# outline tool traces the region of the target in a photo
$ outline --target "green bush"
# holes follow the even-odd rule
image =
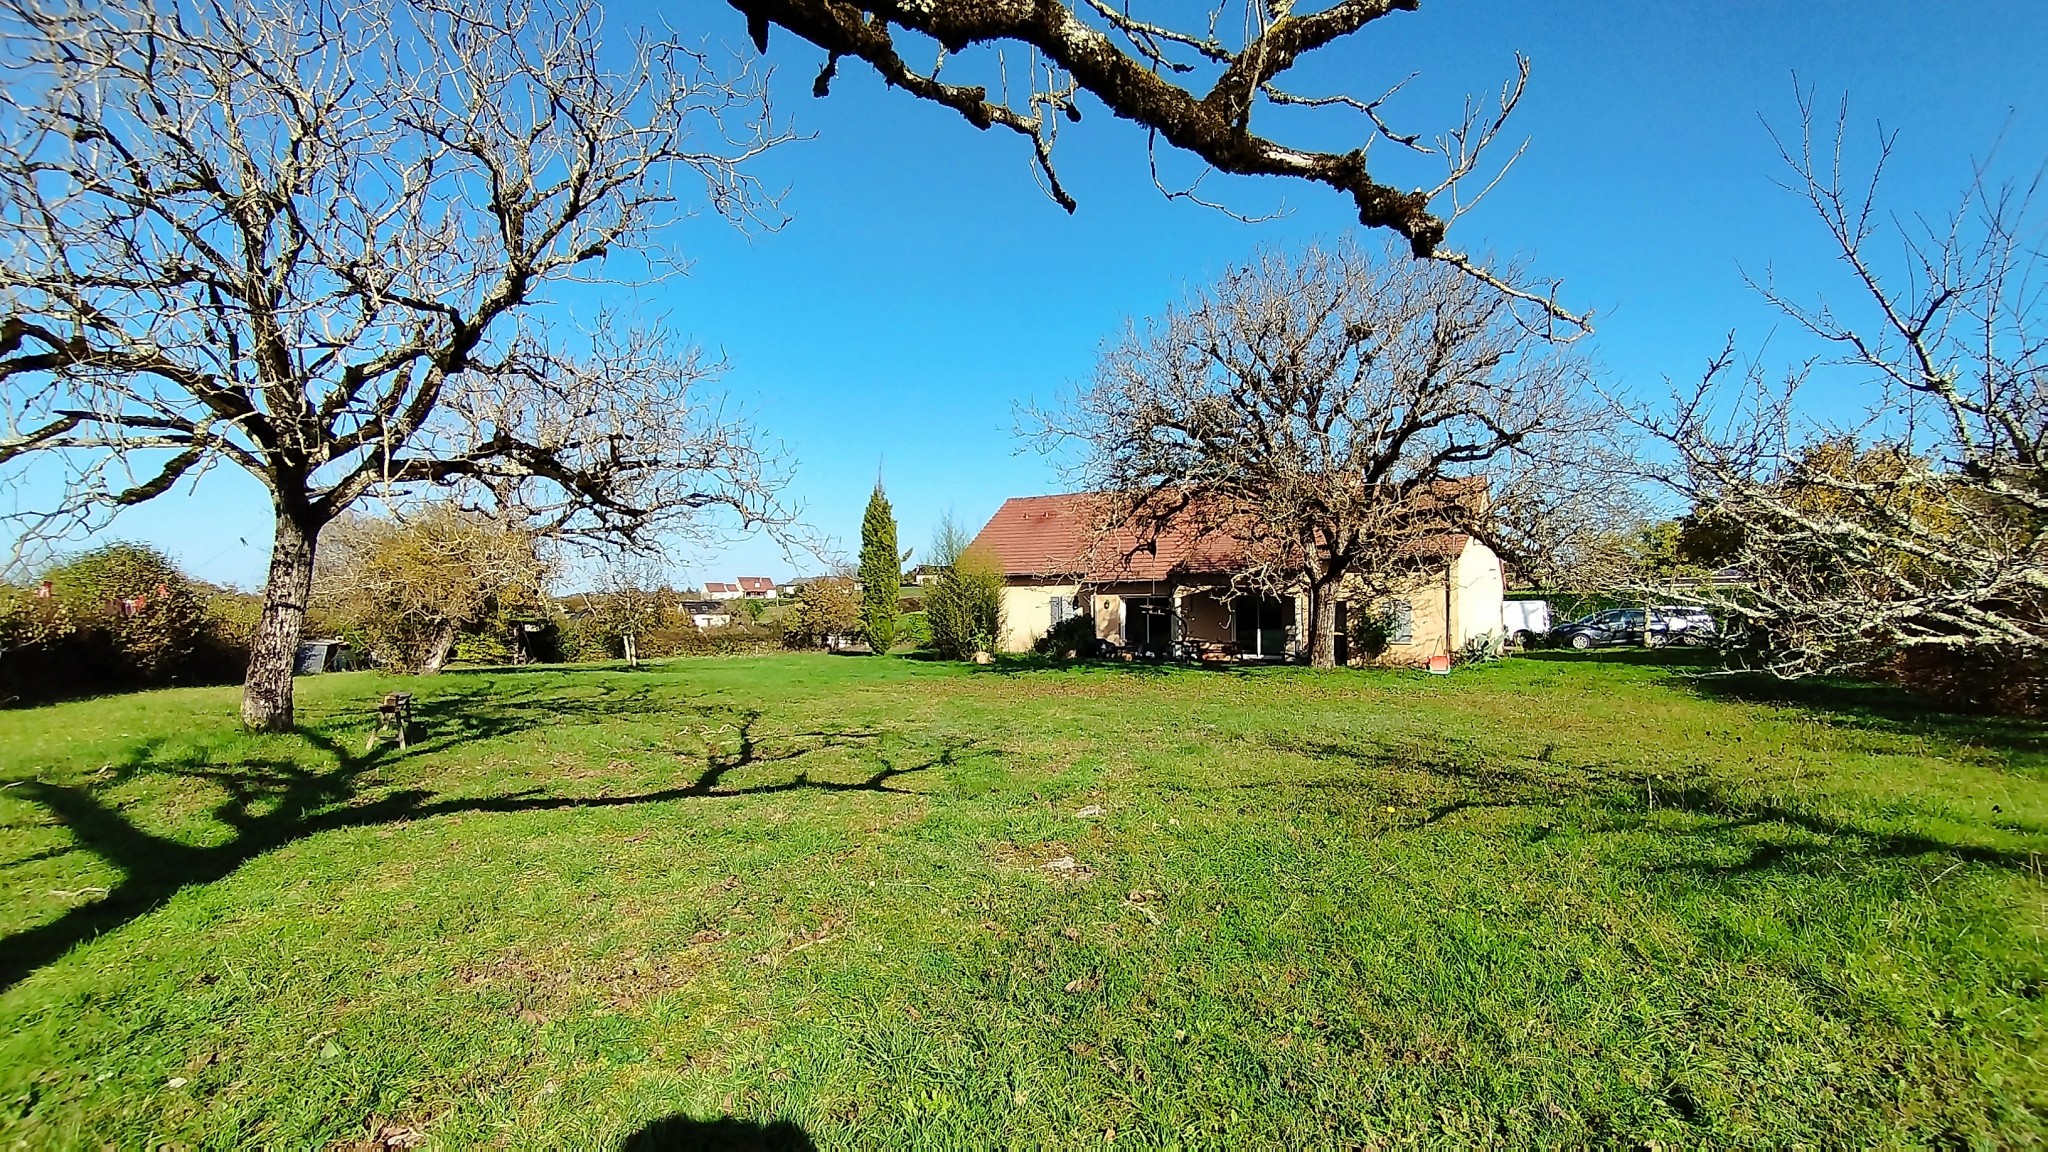
[[[141,544],[117,543],[95,549],[45,572],[55,596],[81,627],[104,629],[128,670],[126,677],[142,683],[172,682],[196,650],[204,624],[204,607],[181,571],[160,551]]]
[[[227,589],[208,589],[203,598],[204,615],[191,666],[191,683],[229,683],[241,681],[246,674],[249,655],[262,613],[262,599],[260,595]]]
[[[931,650],[947,659],[963,659],[978,652],[993,651],[1004,629],[1004,574],[991,557],[971,551],[962,555],[930,590],[925,598],[927,623],[931,634]]]
[[[1488,662],[1501,659],[1504,655],[1506,638],[1503,630],[1495,629],[1469,638],[1458,653],[1457,662],[1463,664]]]
[[[750,655],[778,651],[782,645],[781,632],[776,628],[737,622],[730,625],[699,630],[693,626],[677,629],[671,634],[665,630],[661,637],[662,654],[675,656]],[[644,658],[648,653],[644,646],[640,651]]]
[[[490,628],[465,632],[458,635],[451,657],[454,662],[478,665],[507,665],[515,663],[520,659],[520,654],[510,636],[501,629]]]
[[[931,641],[931,633],[927,617],[922,610],[907,612],[899,618],[898,634],[897,639],[899,644],[915,649],[929,648]]]
[[[812,648],[829,646],[834,642],[859,633],[863,626],[861,613],[863,602],[851,579],[835,576],[810,581],[800,588],[781,617],[780,626],[784,646],[792,648]]]
[[[1398,626],[1397,616],[1390,606],[1382,606],[1354,609],[1350,619],[1350,633],[1354,649],[1363,659],[1377,659],[1387,651]]]
[[[1086,656],[1098,637],[1093,616],[1086,614],[1076,614],[1068,617],[1054,626],[1034,643],[1034,651],[1040,655],[1061,657],[1070,652]]]
[[[50,568],[36,581],[50,585],[48,597],[31,588],[0,588],[0,703],[26,703],[161,685],[230,682],[242,676],[261,603],[256,598],[225,591],[210,594],[194,585],[161,551],[139,544],[117,543],[94,549]]]
[[[601,661],[615,658],[617,640],[597,623],[572,615],[565,615],[554,624],[555,648],[558,658],[564,661]]]

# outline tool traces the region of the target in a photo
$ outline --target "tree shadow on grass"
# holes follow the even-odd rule
[[[866,727],[767,733],[761,711],[714,704],[653,700],[645,688],[568,700],[536,693],[511,697],[441,697],[423,702],[418,716],[434,735],[403,752],[384,744],[361,753],[323,730],[308,730],[275,739],[301,741],[315,766],[288,758],[253,758],[220,765],[199,756],[170,761],[156,758],[159,746],[144,746],[124,764],[108,766],[87,784],[60,784],[37,779],[13,781],[8,794],[39,807],[73,836],[74,848],[89,852],[119,873],[120,878],[96,901],[74,907],[55,919],[0,939],[0,993],[12,987],[80,942],[133,922],[184,889],[218,881],[256,857],[319,833],[467,813],[496,814],[644,805],[692,799],[710,800],[798,791],[908,793],[897,780],[954,763],[978,742],[957,741],[920,760],[908,763],[879,749],[880,733]],[[716,724],[731,746],[706,750],[695,771],[673,786],[626,794],[572,795],[541,787],[485,796],[449,796],[422,789],[383,790],[380,767],[466,742],[621,714],[678,716]],[[231,832],[225,842],[197,846],[145,829],[105,798],[101,790],[146,775],[167,776],[216,788],[224,795],[210,815]],[[742,769],[795,762],[830,749],[861,748],[877,767],[855,780],[814,779],[806,770],[774,782],[732,788],[725,778]]]
[[[2048,722],[2015,717],[1957,712],[1893,685],[1841,677],[1815,676],[1789,680],[1754,671],[1729,668],[1719,653],[1711,649],[1674,647],[1653,649],[1613,648],[1590,651],[1540,650],[1525,652],[1518,659],[1559,664],[1643,666],[1669,669],[1665,684],[1701,698],[1799,709],[1842,724],[1904,735],[1926,736],[1950,743],[2040,757],[2039,763],[2048,763]]]
[[[1356,796],[1361,804],[1380,805],[1404,778],[1422,787],[1401,798],[1418,803],[1422,814],[1404,825],[1416,830],[1452,823],[1461,814],[1490,809],[1542,813],[1592,809],[1634,827],[1661,810],[1678,810],[1709,820],[1694,834],[1740,841],[1747,857],[1731,864],[1696,861],[1658,867],[1657,871],[1729,876],[1769,869],[1810,870],[1820,863],[1849,859],[1904,859],[1931,855],[2039,876],[2048,851],[2048,834],[2012,822],[1992,825],[2023,844],[2009,847],[1895,826],[1895,818],[1816,811],[1782,799],[1765,799],[1736,779],[1648,772],[1605,763],[1572,763],[1555,758],[1551,746],[1520,755],[1463,747],[1457,741],[1395,747],[1372,743],[1288,738],[1269,742],[1273,748],[1341,769],[1336,774],[1315,779],[1241,783],[1225,787],[1249,789],[1295,789]],[[1760,843],[1751,833],[1774,826],[1804,834],[1807,844]]]
[[[802,1127],[789,1120],[758,1122],[728,1116],[707,1120],[676,1114],[653,1121],[628,1136],[620,1145],[620,1152],[815,1152],[816,1144]]]
[[[2048,722],[2023,718],[1948,711],[1895,686],[1837,678],[1813,677],[1787,681],[1759,673],[1732,672],[1670,678],[1673,685],[1703,698],[1800,709],[1848,726],[1892,733],[1929,737],[1948,743],[2019,754],[2035,767],[2048,766]]]

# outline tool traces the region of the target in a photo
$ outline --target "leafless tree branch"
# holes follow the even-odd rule
[[[1797,137],[1774,136],[1791,177],[1785,185],[1811,208],[1854,292],[1846,299],[1797,300],[1767,276],[1751,280],[1756,290],[1831,354],[1775,378],[1730,345],[1662,411],[1635,410],[1633,419],[1667,455],[1648,472],[1694,505],[1693,517],[1726,539],[1726,561],[1746,576],[1741,588],[1682,590],[1754,626],[1772,670],[1790,676],[1863,666],[1912,649],[2048,654],[2048,341],[2044,336],[2041,226],[2033,203],[2042,178],[2000,183],[1979,166],[1957,210],[1934,219],[1889,214],[1882,208],[1881,177],[1897,138],[1880,132],[1867,178],[1849,176],[1846,102],[1825,130],[1809,93],[1800,93]],[[1831,391],[1826,404],[1813,400],[1818,379]]]
[[[1199,160],[1207,171],[1298,179],[1324,185],[1350,197],[1362,225],[1397,232],[1419,258],[1442,250],[1447,228],[1492,189],[1513,159],[1488,176],[1486,161],[1526,91],[1531,62],[1520,55],[1496,102],[1469,101],[1458,126],[1433,138],[1392,128],[1385,112],[1406,79],[1371,100],[1344,93],[1311,96],[1292,93],[1282,83],[1292,68],[1323,49],[1360,35],[1391,14],[1416,10],[1421,0],[1329,0],[1313,12],[1292,4],[1246,4],[1241,28],[1230,28],[1229,5],[1192,6],[1110,0],[727,0],[744,17],[757,50],[766,51],[770,27],[781,27],[827,53],[813,92],[823,96],[844,57],[866,61],[888,85],[953,110],[978,129],[1000,127],[1030,139],[1035,167],[1050,196],[1070,213],[1078,206],[1054,167],[1054,147],[1061,125],[1082,120],[1081,92],[1089,93],[1114,115],[1146,128],[1149,139]],[[1355,148],[1327,152],[1284,143],[1253,129],[1261,107],[1278,106],[1355,112],[1365,119]],[[1369,148],[1379,138],[1442,167],[1432,184],[1405,190],[1371,174]],[[1554,294],[1529,293],[1523,302],[1547,309],[1559,325],[1584,330],[1589,320],[1557,305]],[[1220,210],[1218,202],[1195,194],[1199,179],[1178,190],[1159,177],[1154,155],[1153,177],[1164,195]],[[962,57],[981,74],[978,82],[939,79],[941,68]],[[1020,49],[1029,57],[1014,96],[1007,52]],[[904,61],[935,44],[937,63],[921,72]],[[1468,271],[1478,264],[1460,255],[1451,263]]]

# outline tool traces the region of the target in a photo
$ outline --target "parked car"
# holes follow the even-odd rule
[[[1716,624],[1709,613],[1697,607],[1665,605],[1648,608],[1614,609],[1592,614],[1551,630],[1547,637],[1549,645],[1583,650],[1598,647],[1630,645],[1662,646],[1675,643],[1688,645],[1713,643],[1717,636]]]
[[[1706,609],[1696,606],[1653,606],[1650,634],[1652,643],[1674,643],[1689,645],[1713,644],[1720,637],[1716,621]]]

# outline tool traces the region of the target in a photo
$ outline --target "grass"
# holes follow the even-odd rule
[[[1454,675],[957,666],[803,655],[608,669],[472,672],[403,683],[421,696],[421,738],[363,755],[372,701],[401,682],[363,673],[301,681],[302,735],[258,738],[235,730],[232,690],[177,690],[0,713],[0,1141],[36,1146],[304,1146],[417,1132],[445,1146],[1088,1146],[1248,1147],[1429,1143],[2027,1145],[2048,1136],[2048,881],[2048,728],[1917,713],[1886,695],[1823,685],[1798,696],[1619,655],[1515,660]]]

